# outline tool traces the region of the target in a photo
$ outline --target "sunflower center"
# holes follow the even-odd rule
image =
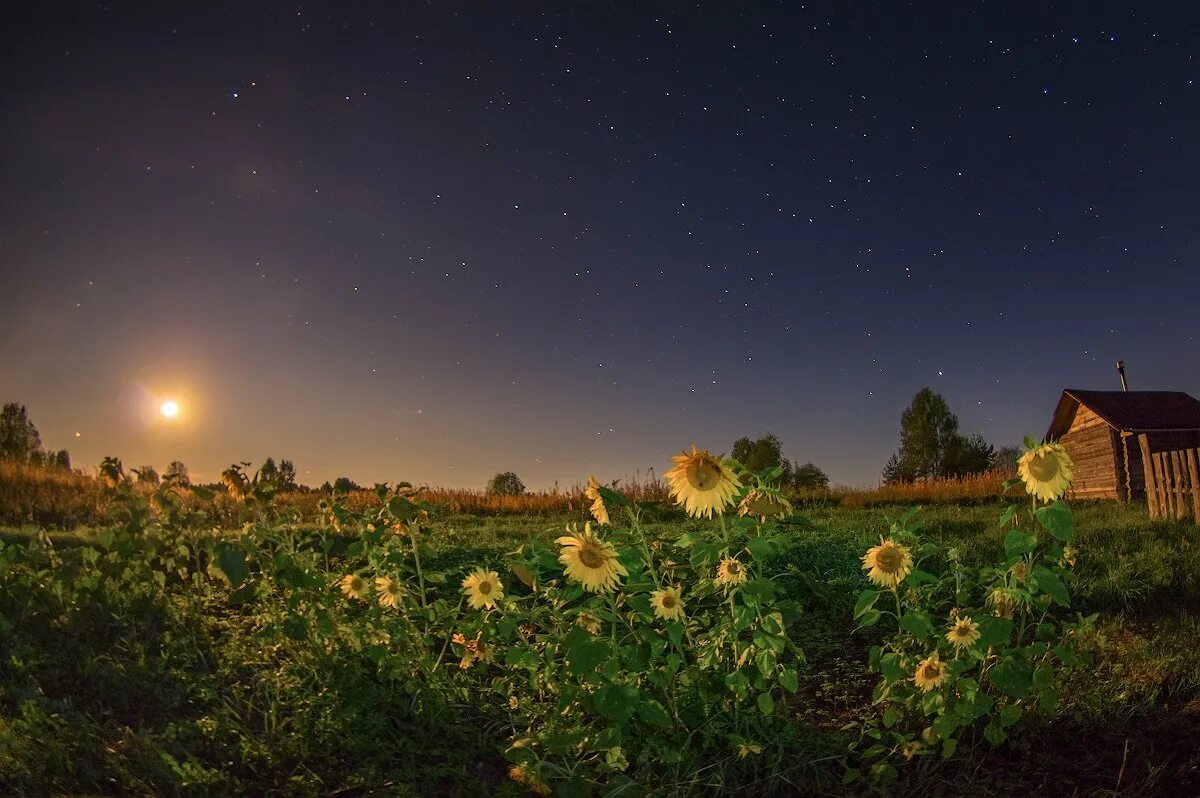
[[[1037,454],[1029,461],[1029,471],[1038,481],[1049,481],[1055,478],[1060,473],[1060,464],[1057,457],[1052,454]]]
[[[728,573],[736,575],[736,574],[740,573],[740,565],[737,561],[732,561],[727,564],[727,569]]]
[[[579,548],[579,560],[586,568],[596,569],[601,567],[605,561],[604,553],[598,547],[593,544],[587,544]]]
[[[478,592],[483,595],[489,595],[492,591],[492,586],[491,582],[487,580],[483,580],[478,583],[477,588]]]
[[[698,460],[688,465],[687,474],[689,483],[698,490],[705,491],[715,488],[720,483],[721,472],[718,466],[710,460]]]
[[[924,679],[929,680],[936,680],[940,675],[941,669],[939,665],[932,663],[928,663],[923,668],[922,674]]]
[[[661,604],[664,609],[671,609],[675,607],[677,603],[673,595],[669,594],[664,594],[661,600]]]
[[[899,571],[903,562],[903,555],[900,549],[894,546],[884,546],[876,553],[876,566],[885,573],[894,573]]]

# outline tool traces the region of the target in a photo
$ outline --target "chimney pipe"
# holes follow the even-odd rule
[[[1128,390],[1124,364],[1123,360],[1117,360],[1116,366],[1120,379],[1122,390],[1127,392]]]

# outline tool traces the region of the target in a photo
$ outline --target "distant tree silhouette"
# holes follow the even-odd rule
[[[259,479],[265,482],[274,484],[278,482],[279,470],[277,465],[273,457],[267,457],[260,468],[258,474]]]
[[[1018,461],[1023,452],[1022,446],[1009,445],[1003,446],[996,450],[994,460],[993,467],[1006,473],[1011,475],[1016,473]]]
[[[25,462],[35,458],[40,462],[41,458],[41,442],[39,433],[29,417],[25,406],[15,403],[6,403],[0,411],[0,459],[7,459]]]
[[[769,432],[755,440],[745,436],[735,441],[730,455],[749,470],[758,472],[783,465],[782,444],[778,436]]]
[[[488,483],[486,487],[486,493],[496,495],[514,496],[522,494],[525,490],[525,486],[521,479],[513,472],[509,471],[496,474]]]
[[[926,386],[916,394],[910,406],[903,411],[901,418],[900,449],[889,458],[882,475],[885,481],[911,481],[916,479],[955,477],[989,470],[995,462],[995,450],[978,434],[967,439],[958,433],[958,420],[943,397]]]
[[[68,450],[63,449],[55,452],[52,456],[52,462],[54,467],[64,470],[71,470],[71,460]]]
[[[809,462],[791,469],[790,485],[799,490],[822,490],[828,488],[830,480],[823,470]]]
[[[164,480],[180,486],[187,486],[191,484],[189,473],[185,464],[178,460],[174,460],[168,466],[163,476]]]
[[[291,461],[286,459],[281,459],[279,466],[277,484],[281,490],[296,490],[298,487],[295,464]]]
[[[356,490],[360,490],[361,486],[357,485],[353,480],[348,477],[338,477],[333,483],[332,488],[332,492],[337,493],[348,493]]]

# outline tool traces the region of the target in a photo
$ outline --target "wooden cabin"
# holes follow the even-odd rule
[[[1099,391],[1068,389],[1063,391],[1047,434],[1047,440],[1059,440],[1075,463],[1075,476],[1070,496],[1074,498],[1126,500],[1145,496],[1144,470],[1138,435],[1146,434],[1152,453],[1200,446],[1200,401],[1186,393],[1167,391]]]

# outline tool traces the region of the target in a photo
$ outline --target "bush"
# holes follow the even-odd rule
[[[525,491],[525,486],[521,479],[513,472],[503,472],[495,475],[487,484],[486,493],[490,495],[511,496],[522,495]]]

